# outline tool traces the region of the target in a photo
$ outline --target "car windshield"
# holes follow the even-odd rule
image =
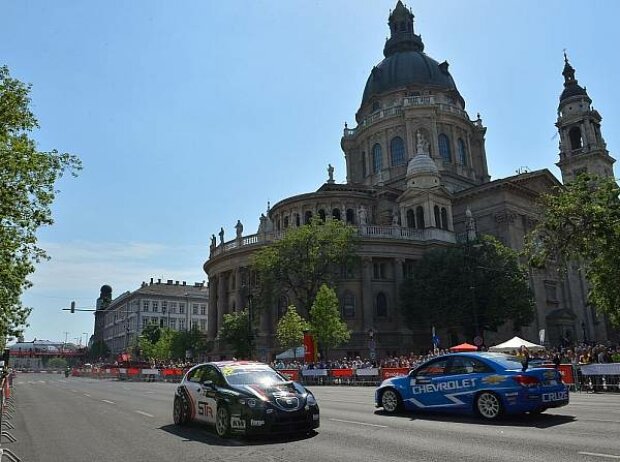
[[[274,371],[270,369],[254,369],[232,368],[229,370],[223,370],[224,376],[230,385],[250,385],[255,384],[259,385],[263,388],[268,388],[286,381],[284,378]]]

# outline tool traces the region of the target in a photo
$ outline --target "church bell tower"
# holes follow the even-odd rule
[[[564,79],[564,89],[560,97],[556,126],[559,132],[560,142],[559,146],[560,154],[560,160],[556,165],[560,168],[563,183],[571,182],[580,173],[588,173],[604,177],[612,177],[614,158],[609,155],[600,128],[602,117],[591,105],[592,101],[588,95],[585,87],[581,87],[575,77],[575,69],[571,66],[565,52],[564,56],[565,62],[563,73]]]

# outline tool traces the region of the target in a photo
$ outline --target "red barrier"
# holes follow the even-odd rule
[[[279,372],[290,380],[295,381],[299,381],[299,370],[297,369],[283,369],[277,371]]]
[[[346,378],[353,377],[353,369],[331,369],[329,372],[332,377],[342,378]]]
[[[135,376],[140,374],[141,373],[141,369],[137,368],[128,368],[127,371],[127,375],[130,376]]]
[[[382,368],[381,371],[381,379],[384,380],[388,378],[408,375],[410,368],[406,368],[402,367],[400,368]]]
[[[575,379],[573,370],[573,366],[570,364],[560,364],[558,370],[561,374],[563,383],[567,385],[575,385]],[[555,365],[551,364],[543,364],[542,367],[555,368]]]
[[[167,369],[162,369],[161,372],[164,377],[169,377],[182,376],[184,373],[183,369],[177,368],[165,368]]]

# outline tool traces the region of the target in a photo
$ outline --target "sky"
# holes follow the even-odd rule
[[[345,121],[352,128],[370,70],[382,60],[389,12],[396,0],[262,0],[214,1],[114,0],[86,2],[78,0],[3,0],[0,33],[0,63],[8,66],[13,77],[32,84],[32,108],[41,126],[33,135],[41,151],[54,149],[79,155],[85,167],[77,178],[61,178],[53,208],[54,224],[39,231],[39,243],[52,259],[38,265],[22,303],[33,308],[24,337],[85,343],[95,326],[93,313],[61,311],[74,300],[78,308],[93,308],[102,284],[112,285],[114,297],[135,289],[151,277],[196,282],[207,280],[202,266],[208,257],[210,236],[224,227],[226,240],[233,238],[236,220],[243,222],[245,235],[255,233],[266,206],[292,195],[314,191],[327,180],[327,164],[335,166],[334,180],[345,183],[344,157],[339,145]],[[609,0],[470,0],[413,0],[406,3],[415,13],[415,32],[422,35],[427,55],[440,62],[446,60],[472,120],[480,113],[487,130],[486,149],[492,180],[509,176],[522,167],[532,170],[547,168],[559,178],[556,122],[558,99],[563,87],[563,49],[603,118],[602,131],[612,157],[620,150],[620,61],[616,58],[620,35],[617,24],[620,2]]]

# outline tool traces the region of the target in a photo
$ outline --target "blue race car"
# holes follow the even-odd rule
[[[510,414],[524,413],[537,414],[549,408],[564,406],[570,401],[568,387],[562,382],[560,373],[556,369],[542,368],[525,368],[517,357],[497,353],[477,352],[479,353],[455,353],[433,358],[414,369],[406,376],[396,377],[384,380],[375,393],[375,407],[382,407],[384,411],[391,414],[404,410],[429,410],[473,413],[489,420],[496,419],[505,413]]]

